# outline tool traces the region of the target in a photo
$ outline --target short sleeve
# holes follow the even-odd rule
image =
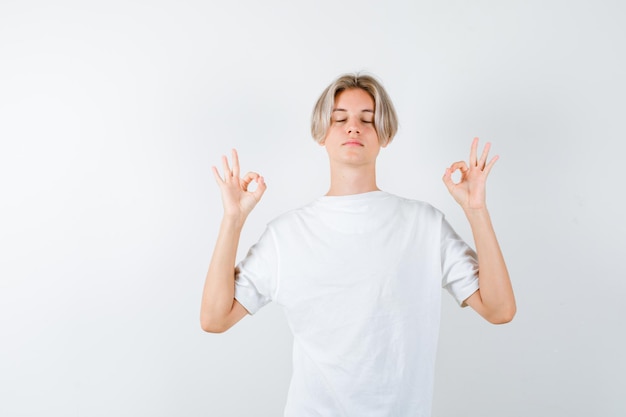
[[[478,274],[478,262],[476,253],[452,228],[448,222],[442,218],[441,241],[442,286],[452,295],[461,306],[466,299],[479,289]]]
[[[252,246],[246,256],[237,266],[235,272],[235,298],[250,314],[254,314],[262,307],[271,301],[275,296],[277,288],[278,256],[277,249],[272,231],[268,227],[262,235],[258,242]]]

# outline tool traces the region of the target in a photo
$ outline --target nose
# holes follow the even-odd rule
[[[357,122],[353,121],[349,122],[346,127],[348,135],[349,134],[360,134],[360,129]]]

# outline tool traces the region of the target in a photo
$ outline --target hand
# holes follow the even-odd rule
[[[453,163],[446,171],[443,177],[443,181],[451,194],[464,210],[484,209],[486,206],[486,180],[491,169],[499,157],[495,156],[487,163],[488,154],[491,146],[488,141],[485,146],[480,159],[477,159],[478,138],[474,138],[471,147],[469,166],[463,161]],[[452,174],[459,169],[461,173],[461,180],[456,184],[452,179]]]
[[[220,188],[224,210],[225,217],[231,217],[243,221],[248,215],[260,200],[267,187],[262,176],[254,172],[248,172],[243,178],[239,178],[240,170],[237,151],[233,148],[232,153],[232,170],[230,169],[226,155],[222,157],[222,161],[224,173],[224,177],[220,176],[219,172],[215,166],[211,167],[217,183]],[[255,191],[248,191],[248,187],[253,180],[257,183],[257,187]]]

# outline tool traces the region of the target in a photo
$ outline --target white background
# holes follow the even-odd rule
[[[489,204],[518,298],[518,315],[510,325],[492,327],[469,309],[459,309],[445,293],[433,416],[626,416],[623,376],[626,372],[624,319],[626,224],[624,219],[623,174],[626,103],[626,7],[621,1],[236,1],[164,1],[0,1],[0,416],[281,416],[290,374],[291,337],[280,309],[272,304],[221,336],[202,333],[198,318],[202,286],[221,215],[219,192],[209,168],[233,147],[239,148],[243,170],[257,170],[267,178],[268,191],[250,218],[241,240],[240,257],[256,241],[267,221],[284,211],[305,204],[328,190],[328,168],[324,151],[309,138],[309,114],[321,90],[340,73],[365,70],[381,78],[395,102],[401,124],[396,140],[379,156],[379,186],[389,192],[430,202],[444,211],[459,234],[472,241],[466,221],[440,180],[446,165],[467,157],[472,136],[493,142],[493,151],[501,156],[489,179]]]

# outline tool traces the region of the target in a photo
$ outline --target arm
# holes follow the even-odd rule
[[[241,231],[248,215],[261,198],[266,188],[265,180],[259,174],[251,172],[246,174],[243,178],[239,178],[239,164],[237,152],[232,150],[232,172],[224,155],[222,158],[224,177],[220,176],[216,167],[212,167],[214,175],[220,189],[224,208],[224,212],[217,240],[206,278],[202,298],[200,319],[202,329],[208,332],[218,333],[227,330],[247,314],[245,308],[234,299],[235,281],[235,260]],[[253,181],[257,182],[257,189],[253,192],[247,191],[249,184]]]
[[[472,231],[478,256],[480,288],[464,302],[470,306],[489,322],[496,324],[506,323],[512,320],[516,311],[516,305],[511,283],[503,256],[499,247],[486,205],[485,192],[485,184],[490,171],[499,157],[494,157],[487,163],[490,144],[486,144],[480,159],[477,158],[478,137],[472,143],[469,168],[465,161],[456,162],[446,169],[443,179],[449,191],[463,209],[469,221]],[[461,170],[461,180],[456,184],[452,179],[452,173],[457,170]]]

